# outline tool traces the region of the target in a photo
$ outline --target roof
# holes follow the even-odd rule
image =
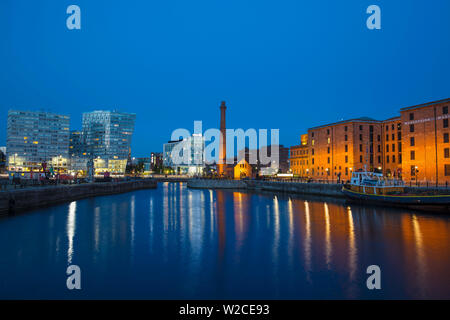
[[[429,106],[437,104],[450,102],[450,98],[446,98],[448,99],[438,100],[422,104],[412,106],[403,108],[400,109],[400,111],[410,110],[420,108]]]
[[[322,128],[325,127],[332,126],[340,124],[355,122],[360,122],[377,123],[381,123],[382,121],[377,120],[367,117],[359,117],[361,118],[356,118],[332,123],[309,128],[309,130]]]

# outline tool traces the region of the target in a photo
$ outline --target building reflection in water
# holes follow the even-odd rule
[[[42,209],[46,215],[29,214],[0,221],[0,249],[8,264],[0,264],[0,271],[12,277],[5,280],[5,288],[14,291],[13,282],[27,284],[17,279],[15,270],[30,265],[46,266],[76,264],[81,260],[87,264],[92,277],[98,280],[95,284],[97,292],[107,293],[103,287],[113,290],[105,281],[117,276],[129,282],[125,289],[132,291],[136,288],[136,297],[145,290],[152,293],[144,298],[295,298],[373,298],[372,293],[365,289],[366,268],[373,263],[383,268],[382,298],[450,298],[450,280],[447,274],[450,267],[450,219],[445,216],[428,215],[378,207],[348,206],[336,200],[325,201],[313,197],[305,198],[272,194],[188,189],[185,184],[160,183],[157,189],[76,201],[69,204]],[[23,230],[32,230],[23,238]]]
[[[305,219],[305,227],[304,225],[305,230],[304,235],[305,233],[304,240],[304,252],[305,266],[305,270],[308,283],[309,282],[311,282],[311,278],[310,274],[312,270],[311,254],[312,246],[311,232],[310,211],[310,205],[308,201],[304,201],[305,215],[304,213]]]
[[[357,250],[355,238],[355,234],[353,216],[352,211],[350,207],[347,207],[348,219],[348,224],[349,228],[348,232],[349,240],[349,263],[350,277],[350,281],[354,281],[355,276],[357,267]]]
[[[331,232],[330,217],[328,204],[325,201],[324,205],[325,219],[325,250],[326,264],[328,269],[330,270],[331,268],[331,259],[332,251],[331,236]]]
[[[69,206],[69,210],[67,218],[67,225],[66,229],[68,241],[67,259],[67,263],[68,265],[72,264],[72,262],[74,251],[74,240],[76,229],[76,213],[77,201],[72,201]]]

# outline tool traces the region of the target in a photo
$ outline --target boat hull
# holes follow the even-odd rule
[[[351,190],[344,187],[342,190],[343,194],[350,200],[356,202],[366,204],[385,205],[411,208],[419,210],[450,212],[450,195],[387,195],[367,194]]]

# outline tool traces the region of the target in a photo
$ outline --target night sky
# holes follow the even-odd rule
[[[162,144],[170,139],[172,129],[183,128],[193,130],[193,120],[203,120],[204,128],[219,126],[219,106],[222,99],[228,103],[228,128],[279,128],[281,143],[288,146],[299,143],[300,135],[310,127],[353,117],[368,116],[379,120],[398,115],[399,108],[450,97],[450,0],[383,1],[379,0],[314,1],[286,0],[190,0],[116,0],[0,0],[0,145],[6,145],[6,118],[8,109],[45,110],[71,115],[71,129],[81,128],[81,112],[114,109],[137,114],[132,150],[134,156],[148,156],[151,151],[162,151]],[[381,7],[382,30],[368,30],[366,26],[366,8],[373,3]],[[81,30],[68,30],[66,26],[66,9],[71,3],[81,7]]]

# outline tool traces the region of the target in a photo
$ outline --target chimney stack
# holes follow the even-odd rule
[[[218,172],[219,176],[221,176],[225,175],[226,152],[226,106],[225,101],[221,101],[220,112],[220,130],[221,134],[220,141],[219,159],[218,168]]]

